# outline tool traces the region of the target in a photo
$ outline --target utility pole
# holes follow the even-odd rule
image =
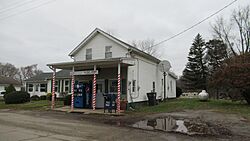
[[[164,103],[166,100],[166,75],[168,75],[167,71],[168,73],[171,67],[171,65],[169,61],[165,60],[164,60],[159,63],[160,67],[160,69],[163,73],[164,79],[164,91],[163,89],[164,93]]]
[[[166,72],[164,70],[163,74],[164,78],[164,103],[166,100]]]

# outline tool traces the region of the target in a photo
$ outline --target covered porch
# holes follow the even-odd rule
[[[55,106],[55,87],[56,69],[72,70],[71,75],[72,76],[71,93],[72,93],[70,111],[74,111],[74,108],[78,105],[75,105],[75,100],[80,100],[75,97],[81,93],[81,96],[83,96],[83,100],[84,108],[90,108],[94,111],[100,108],[104,108],[104,99],[103,94],[116,94],[116,110],[119,114],[121,110],[120,106],[120,102],[121,98],[127,98],[127,80],[128,66],[133,66],[135,63],[134,59],[130,58],[112,58],[108,59],[102,59],[92,60],[80,61],[68,62],[49,64],[47,65],[53,70],[52,97],[52,110]],[[76,87],[80,87],[78,86],[84,87],[83,89],[86,93],[76,90]]]

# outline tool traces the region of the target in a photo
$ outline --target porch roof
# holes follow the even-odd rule
[[[133,58],[127,58],[123,57],[125,58],[118,58],[100,59],[91,60],[81,61],[65,62],[57,63],[47,64],[47,66],[52,67],[58,69],[70,70],[74,67],[75,70],[89,69],[93,69],[95,64],[97,68],[106,68],[117,67],[117,64],[120,63],[122,67],[123,66],[133,66],[135,62]]]

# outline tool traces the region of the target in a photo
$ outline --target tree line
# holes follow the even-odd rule
[[[12,78],[18,80],[22,83],[23,83],[23,80],[30,78],[38,74],[41,74],[43,71],[37,68],[37,64],[30,65],[22,67],[19,68],[10,63],[0,63],[0,75],[3,76]]]
[[[203,89],[208,90],[215,94],[218,99],[220,94],[224,94],[231,98],[237,97],[235,98],[243,97],[250,104],[250,6],[246,6],[244,7],[240,7],[232,12],[230,17],[227,21],[223,17],[218,18],[214,24],[212,24],[213,34],[213,38],[206,42],[199,33],[194,39],[188,54],[188,61],[182,75],[180,79],[181,87],[186,91],[199,91]],[[233,91],[234,96],[230,95],[230,91]]]

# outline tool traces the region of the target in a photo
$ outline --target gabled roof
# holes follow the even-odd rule
[[[22,84],[20,82],[12,78],[3,76],[0,76],[0,84],[5,85],[10,85],[11,84],[16,86],[20,86]]]
[[[137,48],[119,39],[109,34],[98,28],[97,28],[89,34],[79,45],[70,52],[69,56],[73,56],[93,38],[99,33],[113,41],[121,45],[121,46],[134,52],[141,56],[145,57],[154,61],[158,63],[160,62],[160,60],[153,56],[149,54],[144,52]]]
[[[176,79],[178,79],[178,77],[175,73],[170,71],[171,72],[168,72],[169,75]]]
[[[51,72],[47,72],[49,73],[42,73],[37,75],[25,80],[27,82],[43,82],[49,80],[47,79],[52,79],[53,73]],[[56,73],[56,78],[70,78],[70,71],[72,70],[62,70]]]
[[[47,79],[52,78],[52,72],[48,72],[50,73],[42,73],[34,76],[30,78],[25,80],[27,82],[38,82],[47,81]]]

